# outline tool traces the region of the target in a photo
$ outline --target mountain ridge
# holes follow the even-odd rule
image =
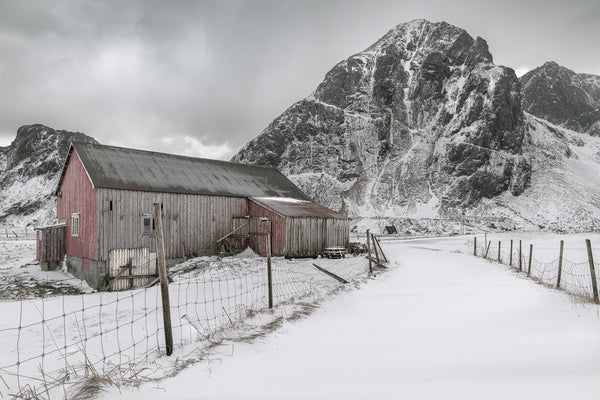
[[[38,226],[53,223],[56,217],[56,203],[53,193],[58,181],[59,175],[68,151],[70,143],[74,141],[97,143],[96,140],[80,132],[71,132],[63,130],[57,130],[41,124],[23,125],[18,129],[16,137],[9,146],[0,148],[0,226]]]
[[[484,39],[471,37],[465,30],[446,23],[431,23],[424,20],[416,20],[395,27],[374,44],[334,66],[312,95],[294,104],[278,117],[257,137],[244,146],[232,160],[278,167],[318,201],[354,216],[376,215],[393,206],[398,214],[414,213],[421,206],[437,199],[445,210],[461,203],[474,204],[484,197],[492,197],[508,190],[517,194],[526,188],[530,173],[528,161],[521,154],[522,143],[526,139],[520,106],[520,86],[513,69],[492,64],[492,56]],[[318,178],[321,174],[322,187],[333,188],[337,195],[322,196],[323,190],[306,182]],[[413,190],[411,194],[402,193],[406,182]]]

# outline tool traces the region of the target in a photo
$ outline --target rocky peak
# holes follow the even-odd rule
[[[86,142],[97,143],[94,139],[80,132],[71,132],[63,130],[56,130],[41,124],[35,124],[31,125],[25,125],[18,128],[16,137],[9,147],[5,148],[6,160],[6,169],[11,169],[24,162],[28,165],[35,165],[39,167],[28,172],[34,175],[57,172],[61,167],[71,142]],[[40,164],[39,160],[47,159],[47,162]]]
[[[474,39],[464,30],[444,22],[434,23],[423,20],[416,20],[395,27],[364,51],[352,56],[333,67],[311,96],[293,105],[275,120],[257,137],[240,150],[233,160],[277,167],[318,201],[351,215],[414,214],[425,208],[432,212],[474,205],[483,197],[494,197],[508,190],[518,196],[529,183],[530,163],[521,155],[526,136],[521,107],[520,84],[512,69],[494,65],[486,42],[480,38]]]
[[[41,124],[32,124],[18,128],[16,137],[8,147],[0,148],[0,225],[14,225],[23,226],[32,224],[37,226],[53,222],[55,215],[55,200],[52,195],[57,183],[59,173],[61,169],[71,142],[84,142],[97,143],[96,140],[82,133],[56,130]]]
[[[600,136],[600,77],[588,74],[579,74],[554,62],[550,61],[522,76],[520,80],[523,88],[523,107],[525,111],[558,125],[580,132],[586,132],[592,135]]]

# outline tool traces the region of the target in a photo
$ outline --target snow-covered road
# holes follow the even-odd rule
[[[567,295],[536,284],[501,266],[453,250],[466,248],[458,237],[452,240],[425,240],[384,245],[389,256],[399,264],[358,290],[342,293],[306,319],[286,325],[276,333],[252,344],[239,344],[222,350],[221,362],[200,363],[185,370],[175,377],[122,393],[122,399],[320,399],[594,399],[600,397],[600,309],[598,305],[576,303]],[[112,388],[102,398],[111,399],[118,395],[118,390]]]

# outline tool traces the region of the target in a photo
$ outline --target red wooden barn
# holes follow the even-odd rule
[[[347,247],[349,235],[349,221],[347,217],[314,203],[280,172],[271,168],[93,144],[71,144],[56,191],[58,220],[65,224],[64,252],[69,272],[86,280],[93,288],[117,290],[146,285],[156,274],[153,203],[161,203],[164,216],[166,255],[171,264],[190,256],[214,254],[220,249],[249,246],[261,253],[265,253],[265,233],[272,233],[272,254],[282,256],[307,256],[321,254],[325,247]]]

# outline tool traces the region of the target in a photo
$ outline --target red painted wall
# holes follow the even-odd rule
[[[273,255],[282,256],[287,254],[286,243],[286,219],[278,214],[275,213],[250,200],[248,202],[248,209],[250,217],[267,217],[271,222],[271,250]]]
[[[75,150],[74,150],[70,158],[60,189],[61,194],[57,201],[57,214],[58,218],[64,218],[66,223],[66,254],[70,256],[74,256],[86,258],[97,259],[97,202],[96,189],[94,189]],[[71,213],[79,213],[79,237],[71,236]]]

